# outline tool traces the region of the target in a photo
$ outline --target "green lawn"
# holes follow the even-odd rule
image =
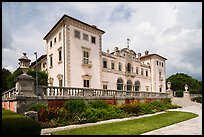
[[[55,135],[137,135],[150,131],[163,127],[173,124],[190,119],[199,116],[196,114],[188,112],[174,111],[167,111],[167,112],[160,114],[148,117],[141,118],[119,122],[104,124],[93,126],[86,127],[73,129],[55,132],[51,134]]]

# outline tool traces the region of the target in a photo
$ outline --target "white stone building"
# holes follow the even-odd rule
[[[141,55],[141,53],[136,53],[132,50],[128,48],[119,49],[115,46],[114,52],[111,53],[102,51],[102,36],[105,32],[94,25],[90,25],[81,21],[71,17],[65,14],[54,26],[46,35],[44,39],[46,42],[47,52],[47,61],[48,83],[53,86],[55,86],[85,88],[107,89],[116,90],[146,91],[149,92],[166,92],[165,69],[165,64],[166,58],[163,57],[157,54],[149,54],[147,50],[144,56]]]

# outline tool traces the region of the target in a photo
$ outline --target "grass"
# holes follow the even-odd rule
[[[68,130],[60,131],[52,133],[54,135],[137,135],[150,131],[160,128],[170,125],[187,120],[199,116],[196,114],[188,112],[174,111],[167,111],[167,112],[160,114],[147,117],[124,121],[98,125],[94,126],[85,127],[81,128],[72,129]]]

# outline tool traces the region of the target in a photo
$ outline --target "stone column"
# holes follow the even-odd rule
[[[16,99],[16,106],[13,106],[17,109],[15,110],[17,113],[24,114],[24,112],[28,111],[30,105],[38,103],[37,102],[37,96],[35,95],[34,82],[35,79],[28,75],[27,73],[30,63],[31,60],[26,56],[26,53],[24,53],[22,54],[25,55],[20,58],[19,59],[20,63],[19,61],[20,68],[23,72],[24,73],[20,75],[15,79],[16,85],[16,92],[17,90]]]

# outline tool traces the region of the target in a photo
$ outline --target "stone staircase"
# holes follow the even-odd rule
[[[171,99],[172,103],[172,104],[176,104],[183,107],[190,106],[195,106],[200,104],[201,103],[194,102],[188,99],[187,99],[180,97],[174,97]]]

